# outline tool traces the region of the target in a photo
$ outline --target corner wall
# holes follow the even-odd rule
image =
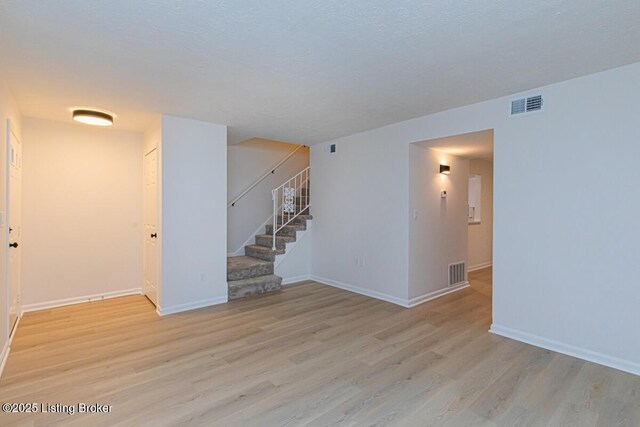
[[[409,145],[397,143],[403,139],[390,129],[383,129],[354,135],[332,141],[336,146],[336,153],[325,152],[325,144],[318,144],[311,147],[311,183],[313,225],[312,254],[312,279],[351,290],[388,301],[401,304],[408,299],[408,229],[407,225],[408,209],[408,186],[409,180],[408,161]]]
[[[637,160],[640,156],[637,95],[640,91],[640,63],[630,65],[529,91],[522,95],[543,93],[545,106],[542,112],[512,118],[507,115],[510,96],[434,114],[335,140],[339,146],[335,158],[323,152],[324,143],[312,147],[314,227],[312,274],[355,285],[350,288],[375,297],[380,292],[406,298],[409,290],[407,254],[408,242],[408,143],[494,128],[494,246],[493,331],[582,358],[640,374],[640,342],[636,330],[640,320],[640,294],[635,278],[639,277],[637,215],[640,210],[640,199],[635,196],[640,176]],[[375,253],[374,261],[357,268],[354,256]]]
[[[227,196],[227,130],[226,126],[164,115],[161,120],[162,186],[162,232],[161,237],[162,275],[161,296],[159,312],[164,314],[191,309],[227,301],[226,262],[227,218],[226,206]]]

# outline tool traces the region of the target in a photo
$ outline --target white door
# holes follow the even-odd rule
[[[22,166],[22,148],[21,143],[15,135],[11,127],[11,123],[8,121],[8,164],[9,174],[8,187],[7,191],[9,196],[8,217],[8,225],[9,259],[8,272],[9,292],[9,332],[11,333],[17,321],[20,311],[21,249],[21,239],[22,235],[21,222],[21,188]]]
[[[157,149],[155,149],[145,155],[144,162],[144,265],[144,294],[157,306],[157,202]]]

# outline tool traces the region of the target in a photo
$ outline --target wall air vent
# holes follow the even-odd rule
[[[528,97],[525,98],[515,99],[511,101],[510,115],[512,116],[530,112],[541,111],[543,106],[543,99],[542,95],[537,95]]]
[[[466,283],[466,266],[464,261],[455,263],[449,264],[448,277],[448,286],[451,287],[459,285]]]

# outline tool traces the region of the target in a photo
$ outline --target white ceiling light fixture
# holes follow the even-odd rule
[[[72,113],[73,119],[78,122],[90,125],[99,126],[113,126],[113,115],[105,112],[95,110],[87,109],[74,109]]]

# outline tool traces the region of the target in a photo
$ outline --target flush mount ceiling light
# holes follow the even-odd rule
[[[451,169],[449,165],[446,165],[440,164],[440,173],[442,174],[446,174],[446,175],[450,174],[450,171]]]
[[[101,111],[86,109],[77,109],[73,111],[72,116],[75,121],[86,124],[90,125],[101,126],[109,126],[113,125],[113,115]]]

